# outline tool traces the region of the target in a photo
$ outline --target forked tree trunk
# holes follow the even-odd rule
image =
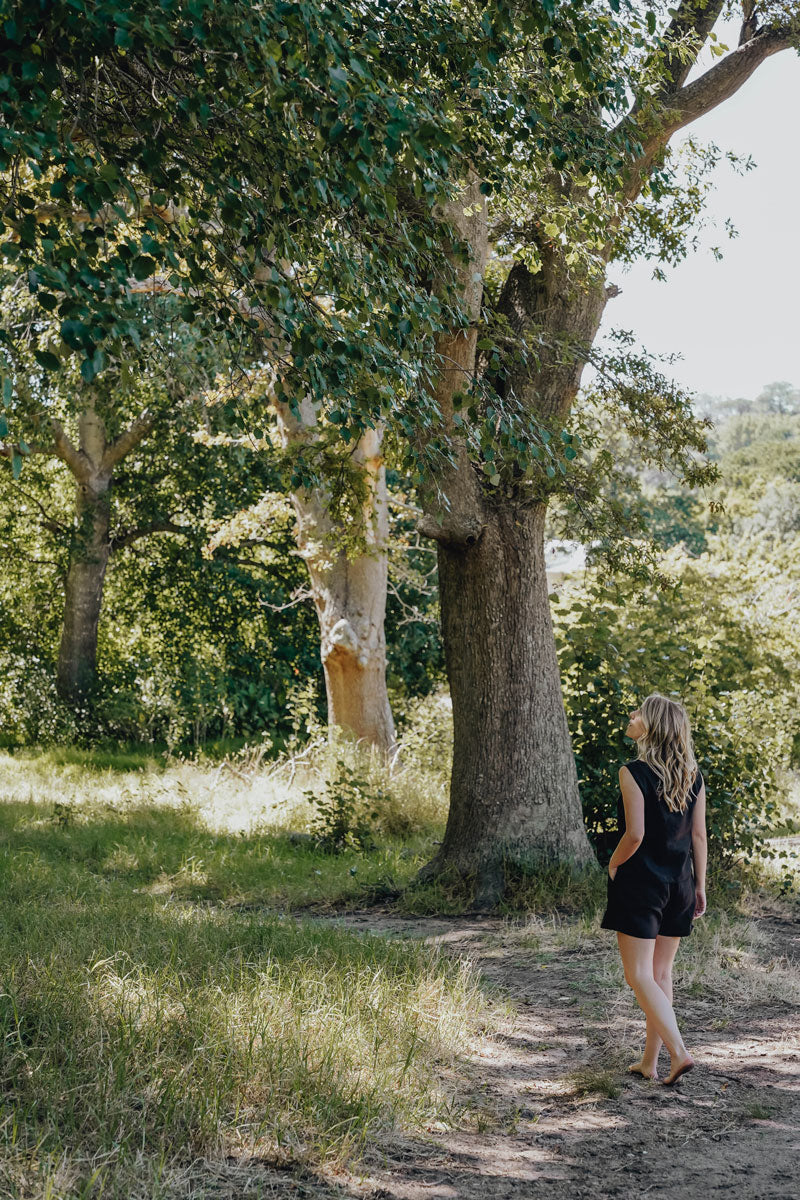
[[[584,827],[576,773],[563,702],[550,614],[544,552],[545,504],[522,507],[511,503],[488,513],[482,536],[475,545],[458,549],[440,544],[439,568],[444,648],[453,709],[454,747],[449,816],[437,867],[453,867],[465,874],[478,874],[478,905],[495,902],[503,888],[503,864],[536,867],[555,861],[585,865],[593,858]]]
[[[320,627],[320,651],[326,687],[329,729],[339,728],[390,755],[396,748],[396,733],[386,685],[386,648],[384,628],[387,587],[388,498],[381,446],[382,430],[367,430],[350,456],[350,464],[363,472],[364,500],[360,526],[365,548],[348,554],[345,544],[347,533],[331,516],[325,494],[304,490],[291,494],[297,518],[297,544],[308,570]],[[313,438],[316,417],[311,403],[302,404],[300,421],[283,405],[278,411],[285,445]]]

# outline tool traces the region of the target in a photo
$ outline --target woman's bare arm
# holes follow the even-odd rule
[[[706,910],[707,837],[706,828],[706,799],[705,786],[703,782],[696,801],[692,818],[692,842],[696,895],[697,899],[695,912],[695,916],[702,916]]]
[[[643,840],[644,832],[644,797],[630,772],[625,766],[619,770],[619,777],[624,806],[626,829],[613,853],[608,866],[609,873],[613,878],[618,867],[633,855]]]

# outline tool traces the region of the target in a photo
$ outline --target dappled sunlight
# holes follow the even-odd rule
[[[300,767],[290,779],[279,768],[244,771],[224,762],[213,767],[184,762],[160,764],[154,759],[144,759],[141,768],[127,770],[93,769],[85,763],[61,762],[56,754],[52,761],[45,756],[0,754],[0,799],[39,806],[58,804],[71,808],[77,817],[84,810],[96,811],[105,808],[119,814],[148,805],[181,812],[190,812],[208,829],[215,832],[250,833],[261,827],[276,829],[306,829],[312,812],[302,790],[318,783],[319,773],[308,767]],[[87,774],[91,774],[91,787],[87,787]]]
[[[97,765],[91,753],[0,753],[0,802],[31,806],[29,822],[48,821],[48,807],[55,806],[62,819],[82,820],[106,811],[121,817],[133,810],[156,808],[189,819],[211,833],[250,837],[262,834],[307,833],[317,816],[314,798],[323,794],[325,782],[342,769],[351,772],[368,805],[378,810],[378,828],[407,835],[440,828],[447,814],[446,763],[428,764],[411,759],[389,768],[382,756],[345,738],[313,742],[299,753],[270,762],[257,752],[245,750],[215,763],[141,755],[131,764],[121,755],[121,767]]]

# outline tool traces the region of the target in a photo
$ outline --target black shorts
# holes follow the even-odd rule
[[[694,879],[692,874],[671,882],[662,880],[648,871],[634,870],[628,873],[622,864],[613,880],[608,875],[608,890],[607,907],[601,922],[601,927],[643,939],[654,939],[659,935],[674,937],[685,937],[691,933],[696,901]]]

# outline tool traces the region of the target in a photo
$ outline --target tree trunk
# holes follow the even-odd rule
[[[299,550],[307,565],[320,626],[322,664],[325,678],[329,729],[339,728],[390,755],[396,748],[395,728],[386,685],[386,648],[384,626],[388,569],[386,548],[388,533],[388,500],[382,452],[382,430],[367,430],[349,457],[350,464],[364,472],[364,502],[358,525],[365,545],[354,551],[346,547],[347,530],[336,523],[329,510],[328,496],[304,490],[291,494],[298,522],[297,539]],[[278,410],[285,445],[312,437],[316,418],[310,402],[302,404],[300,421],[284,405]]]
[[[537,867],[552,861],[584,866],[594,859],[585,830],[553,636],[544,555],[545,485],[537,499],[488,490],[452,423],[452,394],[475,374],[474,330],[459,335],[460,355],[453,353],[453,335],[441,337],[437,350],[441,367],[435,386],[437,406],[456,448],[454,468],[422,493],[426,511],[419,529],[438,542],[441,619],[454,722],[454,748],[448,823],[440,852],[422,874],[429,876],[452,869],[477,878],[476,906],[493,906],[503,893],[505,866]],[[605,303],[604,287],[574,288],[558,260],[550,258],[536,277],[521,263],[512,268],[498,306],[518,337],[545,331],[538,364],[522,363],[508,371],[507,385],[546,425],[556,427],[566,417],[579,385],[587,348],[594,338]],[[462,195],[467,204],[452,205],[447,215],[471,249],[460,270],[464,308],[477,323],[480,301],[474,290],[487,254],[485,217],[479,222],[477,184],[473,180]],[[566,353],[562,339],[567,332],[575,351]],[[552,334],[555,351],[547,351],[547,334]]]
[[[471,547],[439,546],[439,564],[443,639],[453,708],[454,748],[449,817],[443,844],[432,869],[438,871],[453,867],[463,874],[478,874],[478,906],[494,902],[502,890],[504,864],[534,867],[555,861],[584,865],[593,859],[583,822],[577,779],[564,709],[549,606],[543,540],[546,505],[542,503],[522,506],[512,502],[488,512],[481,539]]]
[[[64,614],[57,670],[57,689],[65,699],[75,700],[92,688],[96,677],[98,626],[102,602],[104,581],[110,552],[110,472],[101,466],[106,447],[105,431],[99,418],[90,410],[80,418],[80,434],[81,478],[76,482],[76,532],[72,544],[66,585]]]

